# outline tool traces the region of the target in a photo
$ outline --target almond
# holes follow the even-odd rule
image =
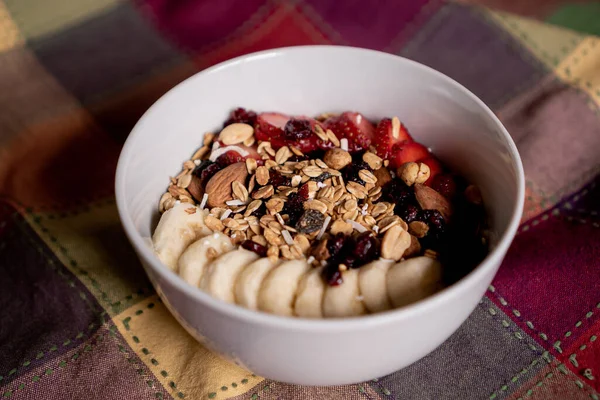
[[[208,194],[208,199],[207,203],[209,207],[226,207],[225,202],[233,199],[232,192],[232,183],[237,181],[244,185],[248,174],[245,162],[240,162],[238,163],[232,164],[216,173],[207,183],[205,189],[205,193]]]
[[[204,194],[204,188],[202,187],[200,178],[192,174],[192,178],[190,183],[187,189],[196,201],[201,202],[202,198]]]
[[[452,214],[452,208],[448,200],[443,196],[432,188],[419,184],[414,185],[416,199],[423,210],[436,210],[440,212],[446,221],[448,221]]]

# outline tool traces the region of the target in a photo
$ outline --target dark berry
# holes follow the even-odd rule
[[[333,237],[328,240],[327,245],[327,249],[330,255],[330,258],[336,258],[336,257],[340,252],[344,245],[348,237],[341,233],[338,233]]]
[[[438,232],[443,232],[446,226],[444,218],[441,213],[437,210],[422,210],[419,214],[418,219],[424,222],[428,225],[429,229]]]
[[[251,215],[256,217],[260,219],[260,218],[266,214],[267,210],[265,204],[265,202],[263,202],[256,210],[251,213]]]
[[[207,183],[209,179],[222,169],[222,168],[219,164],[215,163],[211,163],[211,164],[207,166],[201,171],[200,176],[201,180],[203,183]]]
[[[256,122],[257,114],[251,110],[247,110],[243,108],[237,108],[230,112],[229,118],[225,122],[223,126],[224,127],[234,123],[243,123],[254,126],[255,122]]]
[[[416,206],[411,204],[407,204],[403,205],[396,206],[395,211],[396,215],[400,216],[406,223],[410,223],[418,219],[419,208]]]
[[[454,197],[457,191],[457,185],[455,179],[451,175],[447,174],[440,174],[435,176],[431,184],[431,188],[435,190],[446,198],[451,199]]]
[[[266,247],[251,240],[246,240],[241,244],[242,248],[243,248],[254,252],[261,257],[266,257],[267,253],[267,249]]]
[[[325,218],[324,214],[316,210],[309,209],[304,212],[296,223],[295,226],[296,230],[301,233],[308,234],[319,230],[323,225]]]
[[[424,222],[428,225],[428,231],[425,237],[420,240],[423,247],[439,251],[447,247],[446,223],[441,213],[436,210],[423,210],[419,212],[417,219]]]
[[[196,166],[193,171],[193,175],[200,177],[203,170],[213,164],[213,162],[209,160],[202,160],[199,165]]]
[[[359,177],[359,171],[365,169],[371,172],[371,169],[368,164],[362,161],[356,161],[349,165],[343,169],[343,177],[346,183],[352,181],[357,183],[364,186],[365,182]]]
[[[270,182],[274,187],[285,186],[290,186],[291,184],[291,178],[287,176],[285,176],[278,172],[274,170],[270,170],[269,172],[269,176]]]
[[[310,159],[310,157],[306,155],[301,156],[294,154],[287,160],[290,162],[300,162],[305,160]]]
[[[312,128],[309,120],[297,119],[291,118],[286,124],[284,128],[284,132],[286,139],[294,141],[304,139],[310,137],[312,134]]]
[[[324,279],[329,286],[337,286],[343,283],[342,275],[338,267],[338,263],[331,263],[333,264],[328,264],[326,268],[324,268],[322,273]]]
[[[311,181],[322,182],[330,178],[331,178],[332,175],[328,172],[325,172],[323,173],[317,177],[314,177],[310,178]]]
[[[408,186],[400,179],[396,178],[387,184],[383,189],[383,198],[388,201],[395,204],[397,209],[409,204],[415,205],[416,201],[413,188]]]
[[[289,225],[295,225],[302,215],[303,211],[303,203],[305,200],[300,194],[296,193],[291,193],[288,197],[287,201],[285,202],[284,207],[281,214],[287,214],[289,217]]]

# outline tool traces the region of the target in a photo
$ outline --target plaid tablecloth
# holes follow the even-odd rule
[[[22,399],[457,399],[600,399],[600,185],[600,38],[600,2],[559,6],[557,2],[487,0],[485,4],[518,12],[520,16],[468,4],[427,1],[246,0],[233,1],[2,0],[0,10],[0,396]],[[135,121],[165,90],[201,69],[231,57],[266,48],[313,43],[353,45],[389,51],[430,65],[464,84],[494,109],[514,137],[523,158],[527,180],[527,197],[523,223],[495,281],[470,318],[445,344],[418,363],[380,379],[342,387],[310,388],[265,380],[224,361],[199,345],[175,322],[152,289],[123,232],[117,215],[113,192],[115,165],[122,144]]]

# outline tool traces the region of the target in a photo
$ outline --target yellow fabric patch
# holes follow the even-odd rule
[[[143,270],[123,232],[113,198],[89,206],[90,210],[59,215],[55,213],[39,213],[25,215],[29,223],[65,266],[71,270],[98,300],[110,315],[114,315],[142,297],[151,294],[152,290]]]
[[[496,12],[485,10],[484,13],[493,21],[501,26],[530,51],[540,60],[549,67],[553,68],[573,50],[585,37],[585,36],[570,30],[547,24],[542,23],[538,21],[502,12]]]
[[[118,328],[129,344],[162,384],[176,399],[182,396],[189,399],[225,399],[245,393],[264,379],[254,376],[249,372],[226,361],[202,346],[182,328],[155,295],[125,310],[113,318]]]
[[[4,0],[8,9],[19,26],[24,36],[29,39],[46,35],[56,31],[61,30],[90,18],[118,4],[118,0],[54,0],[50,1],[28,0]]]
[[[24,42],[18,29],[15,23],[12,19],[4,3],[0,0],[0,52],[2,52],[20,45]]]
[[[600,39],[596,37],[586,37],[577,47],[557,68],[555,72],[562,80],[588,93],[596,105],[600,106]]]

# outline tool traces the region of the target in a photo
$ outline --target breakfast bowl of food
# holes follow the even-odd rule
[[[419,360],[446,340],[472,312],[492,280],[514,236],[521,216],[524,193],[523,170],[517,149],[505,128],[481,100],[447,76],[411,60],[370,50],[331,46],[309,46],[269,50],[240,57],[195,74],[168,92],[145,113],[127,139],[118,163],[116,182],[117,205],[124,229],[159,296],[176,319],[194,338],[227,359],[255,373],[275,380],[308,385],[333,385],[359,382],[385,375]]]

